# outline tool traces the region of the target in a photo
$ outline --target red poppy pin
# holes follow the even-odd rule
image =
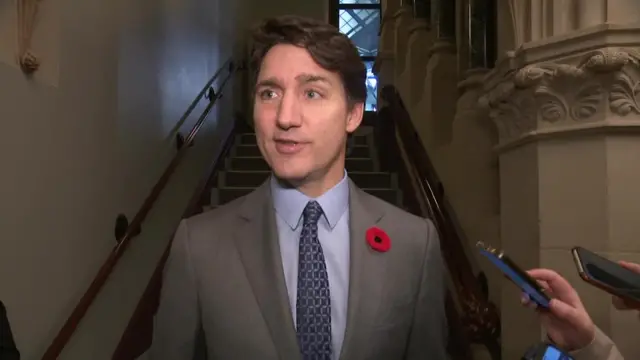
[[[366,235],[366,239],[369,246],[374,250],[380,252],[387,252],[391,246],[391,242],[389,237],[386,232],[381,229],[377,227],[372,227],[367,230]]]

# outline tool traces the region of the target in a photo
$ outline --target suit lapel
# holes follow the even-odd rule
[[[379,207],[369,204],[367,196],[350,181],[349,185],[350,189],[350,268],[347,322],[344,341],[340,359],[344,360],[358,357],[367,347],[368,336],[365,332],[369,329],[370,319],[376,315],[380,303],[386,271],[384,253],[377,253],[368,246],[365,236],[367,229],[373,226],[383,217],[383,213]]]
[[[236,241],[246,273],[279,355],[280,359],[296,359],[300,357],[293,320],[291,313],[283,271],[274,212],[271,199],[271,193],[268,180],[254,192],[247,196],[241,206],[239,214],[244,222],[236,231]]]

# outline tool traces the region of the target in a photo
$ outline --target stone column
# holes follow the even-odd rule
[[[409,0],[401,0],[400,8],[394,15],[395,35],[395,39],[394,43],[395,47],[394,51],[396,60],[395,75],[396,79],[400,79],[402,73],[406,64],[407,52],[408,46],[409,30],[413,22],[413,17],[412,2]]]
[[[418,102],[422,96],[422,92],[424,88],[424,79],[426,74],[429,52],[426,50],[432,47],[435,36],[435,32],[432,29],[430,22],[431,18],[431,0],[414,0],[413,9],[413,21],[409,29],[409,37],[408,41],[406,63],[398,82],[398,88],[406,105],[410,108]]]
[[[597,25],[603,24],[606,20],[607,0],[592,0],[588,2],[581,1],[583,2],[578,1],[577,24],[579,28],[586,28]]]
[[[570,249],[575,246],[582,246],[615,260],[621,259],[640,262],[640,222],[636,220],[640,209],[640,87],[640,25],[594,24],[593,31],[572,32],[561,37],[523,44],[510,60],[504,62],[485,79],[485,94],[480,102],[489,108],[491,118],[498,132],[497,151],[499,155],[501,224],[501,240],[504,251],[524,268],[545,267],[554,269],[567,278],[577,289],[596,324],[615,341],[627,358],[640,358],[640,349],[637,345],[640,322],[633,316],[613,310],[609,296],[580,280],[570,254]],[[533,313],[519,305],[519,291],[513,285],[503,285],[501,306],[503,359],[518,358],[527,347],[542,338],[538,320]],[[555,24],[556,14],[552,13],[546,24]],[[574,12],[578,19],[585,19],[584,14]]]
[[[382,11],[381,9],[382,14],[380,32],[380,37],[379,52],[393,52],[395,49],[395,14],[400,8],[400,0],[388,0],[383,2]]]
[[[526,1],[518,0],[509,0],[508,2],[513,32],[515,39],[514,47],[518,48],[523,44],[529,42],[538,41],[551,36],[559,35],[585,27],[590,26],[593,22],[601,24],[600,15],[600,3],[604,0],[594,0],[586,2],[581,0],[530,0]],[[589,7],[589,11],[582,11],[587,4]]]
[[[500,247],[499,226],[498,183],[497,157],[492,148],[497,139],[496,132],[488,120],[488,110],[478,107],[478,98],[483,95],[483,80],[495,62],[496,52],[496,33],[491,27],[496,25],[496,18],[495,0],[464,0],[464,10],[466,21],[462,24],[460,33],[466,38],[461,39],[459,49],[467,55],[458,57],[465,60],[463,78],[458,84],[458,96],[452,128],[452,140],[447,150],[446,161],[442,161],[442,180],[446,187],[448,196],[455,210],[456,216],[466,236],[470,241],[467,245],[476,263],[489,279],[489,294],[492,301],[499,305],[500,301],[502,275],[475,250],[474,242],[483,239],[490,239],[493,246]]]
[[[378,92],[386,85],[392,84],[396,84],[395,71],[395,14],[400,8],[400,0],[388,0],[383,1],[382,18],[380,32],[380,42],[373,70],[378,79]],[[380,94],[378,93],[378,99],[380,99]]]
[[[637,23],[640,18],[640,2],[633,0],[606,0],[606,22],[620,24],[630,24]],[[587,10],[585,6],[585,11]]]
[[[448,0],[432,0],[432,20],[436,33],[436,39],[429,50],[426,74],[421,98],[412,110],[412,118],[415,122],[424,143],[431,155],[437,170],[440,161],[437,153],[439,148],[451,142],[451,126],[455,113],[455,107],[458,94],[456,83],[458,76],[456,46],[456,2]]]

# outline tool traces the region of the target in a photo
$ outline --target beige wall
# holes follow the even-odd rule
[[[15,4],[14,0],[0,2],[1,37],[0,47],[0,112],[5,139],[0,146],[0,161],[2,165],[0,213],[0,298],[7,306],[18,346],[27,360],[39,358],[92,279],[114,244],[113,228],[115,216],[122,211],[131,219],[174,153],[172,127],[207,80],[231,53],[235,25],[235,5],[228,1],[186,0],[145,1],[43,0],[33,50],[42,57],[42,67],[33,80],[26,79],[14,64]],[[179,203],[188,197],[204,157],[189,158],[178,174],[184,180],[183,187],[175,187],[174,200]],[[214,115],[202,135],[206,138],[211,134],[217,120]],[[189,130],[196,118],[190,118],[180,129],[183,133]],[[162,244],[171,233],[166,231],[158,233]],[[204,146],[193,152],[210,151]]]

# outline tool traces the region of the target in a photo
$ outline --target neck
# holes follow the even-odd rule
[[[341,168],[336,171],[332,173],[327,173],[323,178],[302,183],[295,187],[299,190],[299,191],[311,198],[317,198],[319,197],[334,187],[343,179],[344,175],[344,168]]]
[[[343,155],[329,167],[328,171],[324,172],[321,174],[311,174],[304,179],[297,181],[285,180],[284,182],[311,198],[317,198],[319,197],[334,187],[343,179],[345,170],[345,157]]]

